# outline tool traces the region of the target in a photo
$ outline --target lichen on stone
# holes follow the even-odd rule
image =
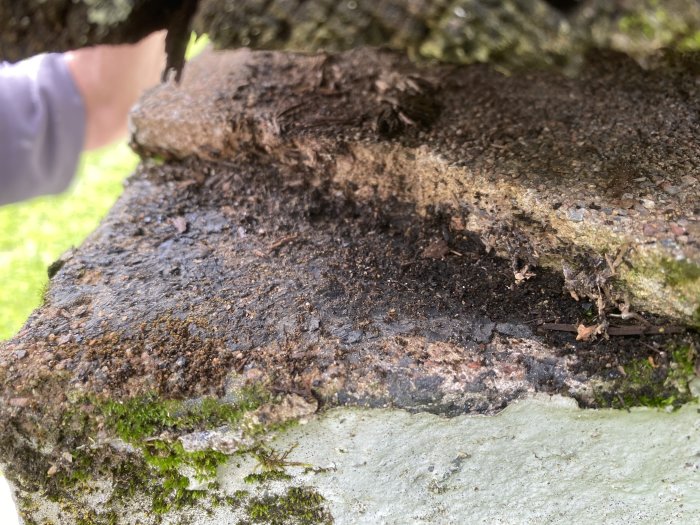
[[[87,17],[89,22],[101,26],[112,26],[127,20],[132,10],[134,2],[133,0],[83,0],[87,7]]]

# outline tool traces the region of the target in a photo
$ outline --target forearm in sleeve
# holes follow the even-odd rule
[[[45,54],[14,64],[0,63],[0,205],[25,199],[38,195],[59,193],[68,187],[77,167],[80,154],[83,148],[85,131],[85,112],[83,102],[62,54]]]

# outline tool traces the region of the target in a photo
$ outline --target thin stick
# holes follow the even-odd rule
[[[685,328],[678,326],[671,325],[661,326],[651,326],[635,325],[633,326],[610,326],[606,331],[608,335],[613,336],[659,335],[663,335],[685,333]],[[545,330],[569,332],[574,333],[578,333],[577,326],[572,324],[552,323],[545,323],[540,326]]]

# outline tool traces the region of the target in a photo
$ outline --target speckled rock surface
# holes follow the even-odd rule
[[[629,58],[607,53],[593,54],[577,80],[546,72],[504,75],[487,67],[417,66],[393,52],[361,50],[339,55],[302,56],[244,51],[204,55],[187,70],[182,86],[162,85],[145,98],[132,117],[133,143],[144,159],[119,202],[87,241],[52,265],[44,304],[14,339],[0,346],[0,463],[13,487],[26,523],[106,524],[255,522],[272,523],[328,523],[345,515],[333,491],[308,481],[330,470],[270,444],[275,435],[332,407],[391,407],[446,416],[496,413],[516,400],[542,393],[566,395],[583,407],[680,406],[697,396],[698,333],[675,325],[698,326],[698,69],[696,57],[670,58],[646,72]],[[219,475],[225,464],[254,487],[247,492]],[[686,515],[666,493],[658,508]],[[294,481],[270,491],[267,482]],[[303,471],[291,481],[290,467]],[[458,425],[444,425],[447,437]]]
[[[700,131],[697,57],[688,57],[682,67],[644,71],[631,60],[615,54],[592,55],[580,78],[570,79],[550,72],[503,75],[484,66],[418,68],[393,53],[362,50],[332,57],[238,52],[209,54],[192,64],[182,87],[162,86],[146,97],[133,115],[133,142],[142,155],[181,158],[229,159],[252,155],[287,169],[306,171],[360,200],[372,198],[394,199],[416,205],[419,212],[451,214],[451,228],[476,233],[487,246],[511,260],[516,280],[525,280],[538,264],[562,272],[573,295],[607,303],[608,307],[644,310],[698,326],[700,316]]]
[[[340,51],[364,45],[380,45],[407,52],[413,58],[455,63],[492,62],[506,67],[529,66],[551,66],[573,70],[580,64],[583,52],[592,47],[610,48],[628,53],[642,61],[662,47],[696,48],[700,43],[700,6],[693,0],[671,0],[660,3],[654,0],[584,0],[580,1],[504,0],[493,2],[478,0],[406,0],[383,2],[368,0],[337,2],[330,0],[278,0],[271,2],[228,0],[202,0],[195,26],[198,30],[210,34],[220,48],[250,47],[256,49],[283,49],[301,51]]]
[[[102,43],[132,42],[157,29],[171,28],[171,64],[177,64],[188,36],[188,25],[191,21],[198,32],[209,34],[219,47],[244,47],[306,51],[338,51],[365,45],[387,46],[407,52],[413,58],[455,63],[494,62],[506,67],[542,65],[573,70],[580,64],[583,51],[592,47],[610,48],[626,52],[643,62],[661,48],[696,49],[700,46],[700,7],[695,0],[638,1],[620,0],[499,0],[395,0],[383,2],[368,0],[337,2],[330,0],[276,0],[268,2],[252,0],[33,0],[22,2],[0,0],[0,58],[14,60],[44,51],[57,51]],[[192,16],[197,3],[199,7],[197,17]]]
[[[281,494],[225,492],[216,473],[227,460],[252,462],[248,480],[288,479],[285,467],[299,464],[267,442],[291,423],[335,406],[394,407],[449,416],[467,413],[494,414],[515,400],[541,392],[569,396],[585,407],[648,405],[671,408],[693,399],[690,381],[696,373],[698,338],[694,331],[621,338],[613,331],[640,325],[638,320],[609,326],[610,337],[583,337],[550,329],[551,325],[592,326],[600,315],[590,301],[570,298],[562,270],[530,265],[531,276],[510,258],[498,257],[500,239],[511,239],[518,222],[489,238],[469,218],[479,214],[471,188],[457,208],[433,201],[423,185],[441,157],[413,149],[412,142],[439,129],[440,117],[424,130],[392,112],[412,111],[386,102],[392,137],[379,138],[371,114],[381,105],[370,91],[363,95],[361,113],[343,89],[343,61],[365,58],[353,81],[362,84],[374,68],[364,52],[335,59],[326,75],[307,75],[293,88],[303,94],[308,82],[336,104],[330,110],[317,102],[313,121],[300,112],[290,121],[283,114],[261,120],[276,99],[275,90],[287,90],[300,66],[266,81],[279,65],[296,59],[264,54],[203,57],[199,67],[212,67],[231,82],[252,71],[262,83],[228,90],[212,80],[198,92],[186,81],[182,88],[165,87],[144,102],[135,117],[135,140],[146,157],[118,203],[90,238],[51,267],[52,280],[43,305],[14,339],[0,346],[0,464],[17,493],[20,511],[29,523],[50,523],[57,512],[61,523],[149,523],[158,521],[196,523],[201,513],[245,512],[248,517],[294,514],[298,519],[279,522],[328,523],[330,514],[323,495],[311,485],[290,486]],[[174,97],[192,125],[192,137],[176,133],[178,112],[166,109]],[[216,109],[228,127],[199,127],[196,115],[206,118],[205,105]],[[425,75],[408,76],[386,66],[384,78],[424,86]],[[392,54],[380,54],[371,59],[409,68]],[[477,66],[473,81],[503,78]],[[305,108],[292,96],[286,116]],[[518,215],[493,213],[495,226]],[[248,100],[262,113],[247,113],[240,100]],[[649,316],[654,325],[668,328],[667,318]],[[407,100],[389,85],[383,96]],[[423,182],[410,178],[415,165],[422,168]],[[375,146],[388,162],[378,168]],[[237,64],[231,77],[221,60]],[[162,102],[158,113],[165,121],[147,117]],[[443,77],[446,88],[460,75]],[[448,96],[440,115],[450,115]],[[493,239],[489,252],[480,238]],[[208,89],[219,86],[216,98]]]

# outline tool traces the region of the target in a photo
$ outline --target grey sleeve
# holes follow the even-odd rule
[[[75,172],[84,141],[85,127],[85,112],[82,99],[62,54],[45,54],[14,64],[0,63],[0,205],[29,198],[38,195],[59,193],[67,188]]]

